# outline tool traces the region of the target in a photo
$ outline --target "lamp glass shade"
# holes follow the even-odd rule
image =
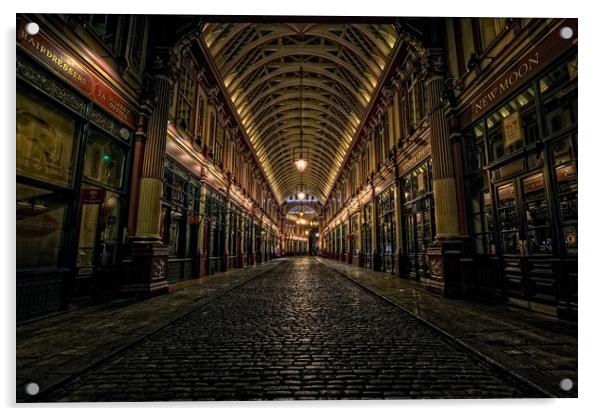
[[[302,191],[301,191],[297,193],[297,198],[300,200],[304,200],[306,196],[306,194]]]
[[[303,172],[306,168],[308,164],[308,161],[307,161],[301,157],[299,159],[294,162],[294,163],[296,167],[299,172]]]

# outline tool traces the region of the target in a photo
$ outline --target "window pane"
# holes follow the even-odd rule
[[[575,160],[575,154],[570,137],[565,138],[553,144],[552,148],[554,161],[554,165],[559,165],[567,162],[571,162]]]
[[[499,201],[500,223],[502,230],[508,230],[517,229],[518,225],[518,220],[516,212],[514,193],[514,187],[511,183],[498,188],[498,197]]]
[[[544,129],[546,135],[552,134],[560,130],[577,122],[577,78],[578,74],[577,61],[576,57],[553,70],[545,76],[539,82],[539,88],[544,100],[544,109],[545,118]]]
[[[103,135],[99,132],[92,130],[90,134],[88,144],[86,149],[84,173],[85,177],[105,184],[119,189],[122,185],[122,178],[125,153],[121,147],[113,143],[111,139]]]
[[[543,253],[552,251],[552,240],[550,231],[548,225],[548,207],[546,198],[543,173],[538,173],[522,180],[523,191],[524,195],[524,207],[526,219],[527,233],[527,241],[529,253]]]
[[[577,225],[571,225],[563,227],[563,231],[564,241],[565,247],[567,254],[573,255],[577,255],[577,251],[578,246],[577,239]]]
[[[16,98],[16,162],[17,174],[34,178],[62,185],[70,185],[72,180],[75,149],[76,122],[74,118],[58,110],[43,100],[26,92],[18,90]]]
[[[534,102],[534,92],[532,88],[528,88],[487,118],[488,137],[490,149],[489,155],[492,161],[508,155],[520,149],[527,144],[534,142],[537,137],[537,119]]]
[[[21,184],[16,184],[16,269],[31,268],[56,267],[60,264],[65,228],[65,223],[68,207],[66,200],[55,193],[55,192]]]

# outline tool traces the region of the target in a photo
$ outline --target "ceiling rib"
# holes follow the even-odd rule
[[[309,153],[309,165],[303,175],[303,183],[306,191],[323,203],[332,188],[367,107],[390,56],[397,36],[392,24],[326,23],[215,23],[206,23],[203,32],[203,39],[211,55],[251,142],[252,147],[280,204],[299,187],[300,175],[295,169],[293,149],[298,146],[302,126],[305,146]],[[300,119],[300,68],[303,72],[303,115]]]

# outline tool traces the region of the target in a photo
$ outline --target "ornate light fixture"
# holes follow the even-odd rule
[[[299,172],[303,172],[306,168],[309,162],[303,158],[303,132],[302,121],[303,99],[302,93],[303,87],[302,79],[303,77],[303,71],[301,66],[300,69],[300,150],[301,148],[299,158],[294,163],[296,167]]]

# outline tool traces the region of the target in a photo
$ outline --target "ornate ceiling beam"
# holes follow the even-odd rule
[[[294,63],[287,63],[267,73],[261,77],[255,80],[243,90],[239,89],[239,85],[244,84],[245,79],[241,77],[232,82],[229,88],[236,102],[244,102],[247,96],[255,90],[267,82],[274,81],[281,81],[285,79],[290,79],[293,77],[279,77],[282,75],[294,73],[298,75],[299,69],[299,65]],[[348,81],[323,67],[317,67],[313,65],[307,65],[307,70],[305,67],[303,72],[308,75],[312,75],[316,74],[329,79],[346,88],[351,95],[355,95],[362,98],[361,89],[362,87],[368,94],[373,88],[365,78],[358,78]]]

